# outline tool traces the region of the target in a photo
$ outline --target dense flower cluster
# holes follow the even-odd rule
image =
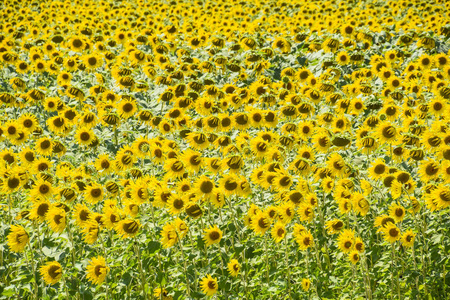
[[[448,297],[448,232],[450,197],[450,58],[448,54],[450,33],[449,3],[445,1],[282,1],[278,0],[232,1],[108,1],[79,0],[75,1],[7,1],[3,8],[0,38],[0,156],[1,230],[6,238],[2,262],[1,294],[33,299],[67,293],[80,300],[87,295],[126,298],[187,299],[218,295],[220,299],[363,298],[367,299]]]

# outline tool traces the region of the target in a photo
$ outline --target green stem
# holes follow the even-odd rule
[[[146,286],[147,284],[145,276],[143,269],[141,256],[140,253],[140,249],[139,249],[137,240],[135,240],[134,249],[138,259],[138,264],[141,277],[141,287],[144,298],[145,299],[147,299]]]

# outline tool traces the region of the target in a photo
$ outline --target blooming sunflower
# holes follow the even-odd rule
[[[235,259],[231,259],[227,266],[228,271],[232,277],[234,277],[238,276],[239,272],[241,268],[241,266],[237,260]]]
[[[407,230],[402,234],[401,239],[402,245],[405,247],[411,247],[414,245],[415,237],[415,233],[411,230]]]
[[[203,292],[208,296],[212,296],[217,292],[218,288],[217,278],[213,278],[210,274],[206,274],[208,275],[202,279],[200,285]]]
[[[396,225],[392,223],[388,223],[384,228],[383,230],[384,238],[387,242],[393,243],[398,240],[401,239],[401,234],[400,230]]]
[[[141,226],[139,220],[127,219],[126,219],[119,221],[115,228],[119,235],[123,238],[134,237],[138,232]]]
[[[208,226],[210,227],[204,230],[205,232],[203,238],[204,239],[207,246],[208,246],[219,243],[222,238],[223,234],[221,230],[219,229],[217,225],[213,225],[215,226]]]
[[[283,240],[286,234],[286,230],[284,225],[281,221],[277,221],[279,222],[276,222],[271,230],[271,233],[272,237],[276,243],[282,242],[280,241]]]
[[[54,206],[52,206],[49,210],[46,216],[46,219],[50,228],[55,232],[58,233],[62,233],[66,226],[66,213],[64,209]]]
[[[257,234],[264,235],[266,231],[270,228],[271,223],[271,219],[270,218],[267,214],[267,212],[263,212],[261,211],[257,213],[252,217],[252,218],[250,226]]]
[[[18,225],[11,225],[10,231],[7,237],[8,242],[8,246],[12,252],[23,252],[29,240],[29,236],[28,234],[22,226]]]
[[[87,273],[87,277],[89,281],[90,281],[94,284],[101,285],[106,278],[107,275],[109,271],[109,267],[106,264],[105,258],[101,256],[99,256],[91,259],[86,269]]]
[[[51,261],[53,262],[48,262],[43,266],[40,267],[40,273],[46,283],[49,284],[53,285],[60,281],[63,271],[61,265],[56,261]]]

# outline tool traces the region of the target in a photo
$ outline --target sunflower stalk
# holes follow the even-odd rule
[[[33,295],[34,299],[38,299],[38,287],[37,283],[36,270],[34,260],[35,259],[31,259],[31,264],[28,258],[28,256],[26,252],[24,255],[26,259],[27,263],[30,269],[30,264],[31,266],[31,270],[33,274],[33,278],[34,280],[33,284],[34,288]],[[28,243],[28,247],[32,258],[33,254],[32,248],[29,242]]]
[[[141,288],[144,298],[144,299],[148,299],[146,288],[147,283],[145,275],[143,269],[142,261],[137,239],[136,239],[134,244],[134,248],[136,255],[138,259],[138,264],[139,270],[141,277]]]
[[[399,279],[398,265],[397,256],[396,257],[395,253],[394,244],[396,243],[391,243],[391,250],[392,258],[391,256],[392,265],[392,269],[391,278],[393,282],[394,280],[394,272],[395,274],[396,280],[395,278],[396,283],[395,283],[397,290],[397,295],[399,300],[402,299],[401,296],[400,286]],[[395,294],[394,289],[392,289],[392,294]]]
[[[291,280],[290,270],[289,259],[288,243],[287,239],[287,235],[285,234],[284,240],[285,244],[285,258],[287,277],[287,288],[289,299],[292,299],[291,294],[290,288]]]
[[[191,292],[190,282],[189,281],[187,269],[187,260],[183,250],[183,246],[180,239],[178,239],[178,245],[180,249],[183,261],[184,273],[185,273],[186,285],[187,290],[188,298],[191,298],[190,294]]]

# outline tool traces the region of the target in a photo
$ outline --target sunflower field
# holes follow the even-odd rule
[[[219,0],[80,0],[66,1],[6,0],[0,7],[0,299],[235,299],[450,299],[450,30],[450,1],[412,0],[391,1]]]

